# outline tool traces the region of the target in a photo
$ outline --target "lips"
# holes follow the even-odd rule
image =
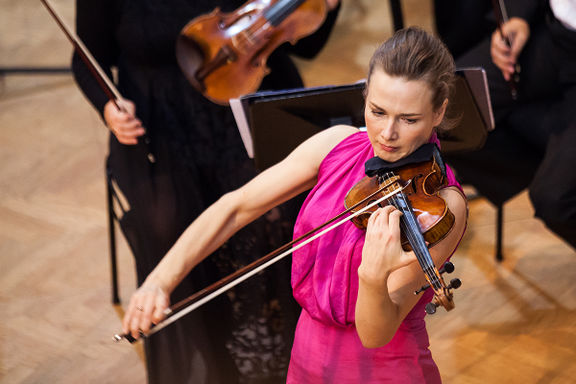
[[[384,151],[391,153],[397,151],[398,149],[398,147],[394,147],[385,145],[384,144],[380,144],[380,148]]]

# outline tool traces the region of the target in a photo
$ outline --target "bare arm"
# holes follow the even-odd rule
[[[405,317],[412,309],[420,298],[413,292],[426,283],[423,272],[412,252],[406,253],[401,249],[399,222],[401,213],[392,207],[385,207],[370,217],[360,266],[358,270],[359,278],[359,289],[356,307],[356,323],[357,331],[364,346],[371,348],[383,346],[391,340]],[[430,253],[436,265],[441,266],[454,251],[464,232],[467,214],[466,200],[456,188],[446,188],[440,192],[450,210],[455,216],[455,224],[449,234],[440,242],[430,249]]]
[[[187,229],[132,297],[123,322],[123,331],[137,338],[139,330],[146,332],[150,329],[151,323],[156,323],[164,317],[163,313],[169,303],[168,296],[188,273],[199,263],[218,248],[237,231],[272,208],[310,188],[315,184],[320,163],[332,148],[344,138],[358,130],[354,127],[344,126],[337,126],[321,132],[303,143],[281,162],[265,171],[241,188],[223,196],[198,217]]]

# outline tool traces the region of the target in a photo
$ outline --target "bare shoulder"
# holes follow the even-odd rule
[[[359,132],[359,129],[355,127],[347,125],[338,125],[329,128],[318,133],[307,140],[297,148],[294,152],[295,155],[304,155],[309,163],[318,166],[327,155],[333,149],[342,141],[353,134]]]
[[[321,131],[306,141],[313,143],[316,147],[324,147],[328,152],[333,149],[336,145],[349,136],[355,133],[359,132],[359,128],[347,125],[337,125]]]
[[[242,189],[244,195],[257,196],[259,200],[263,202],[261,205],[269,209],[275,205],[315,186],[320,165],[329,152],[345,138],[359,131],[356,127],[341,125],[324,130],[311,137],[294,149],[288,157],[264,171]]]
[[[282,177],[288,177],[296,182],[309,188],[315,184],[320,165],[329,152],[343,140],[353,134],[359,132],[358,128],[346,125],[337,125],[324,130],[309,138],[292,151],[291,154],[273,168],[274,172]]]

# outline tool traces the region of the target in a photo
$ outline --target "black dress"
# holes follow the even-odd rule
[[[202,0],[87,0],[77,2],[77,33],[105,71],[118,67],[118,87],[122,96],[136,103],[136,114],[147,130],[156,164],[147,162],[145,145],[123,146],[111,134],[107,166],[119,191],[129,203],[119,223],[135,257],[139,285],[190,223],[221,195],[242,185],[258,173],[247,155],[229,108],[211,103],[188,84],[176,63],[175,40],[183,26],[193,18],[218,6],[224,11],[232,11],[244,3],[239,0],[222,1]],[[149,383],[284,383],[295,326],[300,309],[292,298],[290,283],[290,262],[286,259],[275,266],[157,333],[145,342]],[[218,251],[194,269],[173,293],[171,299],[174,303],[289,241],[298,207],[297,199],[273,210],[238,233]],[[303,86],[297,70],[287,54],[288,48],[306,57],[314,56],[325,42],[336,18],[335,10],[316,34],[303,40],[295,47],[285,45],[270,56],[268,64],[273,71],[263,81],[264,89],[281,89]],[[108,100],[77,55],[73,59],[74,75],[83,92],[100,113]]]

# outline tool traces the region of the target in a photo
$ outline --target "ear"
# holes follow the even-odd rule
[[[445,99],[441,106],[438,110],[434,112],[434,122],[433,126],[436,127],[440,125],[444,118],[445,113],[447,108],[448,100],[449,99]]]

